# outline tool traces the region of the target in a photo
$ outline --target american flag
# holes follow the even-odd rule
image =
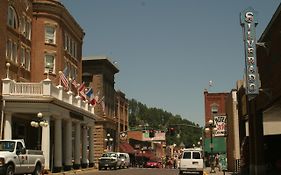
[[[73,79],[72,82],[72,84],[75,88],[76,90],[79,86],[79,85],[77,81],[75,80],[77,79]]]
[[[69,87],[69,82],[66,75],[67,73],[67,68],[66,66],[63,72],[60,71],[59,74],[60,84],[62,84],[65,88],[66,89],[70,88]]]

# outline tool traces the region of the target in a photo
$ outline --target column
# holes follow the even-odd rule
[[[88,161],[87,156],[87,144],[88,146],[87,141],[87,127],[85,124],[82,128],[82,166],[81,164],[82,168],[87,168],[88,166],[87,159]]]
[[[72,122],[69,118],[69,120],[66,120],[65,129],[65,158],[64,163],[65,161],[64,170],[66,171],[71,170],[72,166]]]
[[[61,122],[62,122],[61,119],[56,119],[55,122],[55,135],[54,133],[55,140],[54,157],[54,167],[53,171],[56,172],[60,172],[62,167],[62,134],[61,125],[62,127]]]
[[[43,154],[45,158],[45,170],[50,170],[50,116],[44,116],[44,118],[48,124],[48,126],[42,127],[42,131],[41,144],[41,149],[43,152]]]
[[[5,113],[5,122],[4,129],[5,127],[4,132],[4,139],[12,139],[12,125],[11,127],[12,123],[12,113],[8,112],[9,113]]]
[[[89,135],[89,167],[94,167],[94,126],[90,126],[89,131],[88,129]]]
[[[81,130],[80,122],[76,122],[78,123],[75,123],[75,137],[74,152],[75,150],[74,155],[74,163],[73,168],[75,169],[79,169],[80,167],[80,143],[81,145],[80,141],[81,143],[80,138],[81,140],[80,136]]]

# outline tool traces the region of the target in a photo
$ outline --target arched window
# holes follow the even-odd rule
[[[218,104],[212,104],[211,107],[211,113],[214,114],[218,113]]]
[[[9,6],[8,9],[8,16],[7,25],[12,28],[15,29],[19,28],[18,27],[18,20],[17,15],[15,9],[11,6]]]

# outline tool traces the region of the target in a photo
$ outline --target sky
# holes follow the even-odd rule
[[[258,24],[256,28],[256,35],[258,39],[270,21],[281,1],[276,0],[156,0],[60,0],[85,32],[82,57],[102,55],[112,58],[120,72],[115,75],[115,89],[124,92],[127,99],[134,99],[150,107],[159,108],[203,126],[205,121],[204,98],[203,94],[205,88],[211,93],[222,92],[229,92],[236,87],[236,81],[244,78],[245,61],[242,27],[240,25],[240,12],[251,6],[258,14]],[[212,86],[208,85],[212,81]]]

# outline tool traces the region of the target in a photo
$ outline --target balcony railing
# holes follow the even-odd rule
[[[2,80],[3,84],[2,95],[8,97],[6,96],[15,97],[20,97],[24,96],[31,97],[52,97],[62,101],[66,103],[70,104],[94,114],[94,108],[92,105],[88,104],[88,102],[83,100],[78,96],[74,96],[74,94],[70,91],[66,92],[63,88],[63,87],[59,85],[55,87],[50,79],[46,79],[39,83],[35,83],[17,82],[8,78],[6,78]]]

